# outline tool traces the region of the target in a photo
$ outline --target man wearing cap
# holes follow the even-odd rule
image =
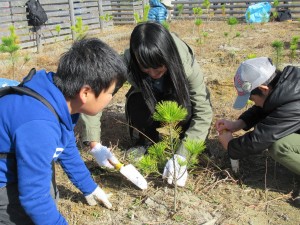
[[[236,109],[241,109],[246,105],[248,100],[254,101],[254,105],[239,116],[238,120],[232,121],[223,119],[216,121],[216,128],[219,133],[219,140],[231,159],[240,159],[249,155],[258,154],[267,149],[273,159],[287,168],[298,176],[300,175],[300,68],[289,66],[285,67],[282,72],[276,69],[271,60],[265,57],[261,57],[244,61],[239,67],[234,78],[234,83],[238,96],[233,106]],[[295,206],[300,207],[300,201],[299,189],[293,191],[293,202]],[[254,127],[254,129],[237,138],[233,138],[232,133],[242,129],[246,131]]]

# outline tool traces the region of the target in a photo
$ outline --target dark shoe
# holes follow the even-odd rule
[[[293,191],[292,196],[292,202],[295,207],[300,208],[300,190],[298,189],[297,189]]]
[[[295,207],[300,208],[300,176],[298,175],[294,175],[294,180],[295,184],[294,188],[295,187],[292,194],[292,203]]]

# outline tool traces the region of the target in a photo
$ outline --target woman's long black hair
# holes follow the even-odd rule
[[[137,85],[141,88],[143,96],[151,112],[154,112],[157,102],[155,98],[150,85],[146,78],[149,77],[146,73],[142,72],[139,65],[145,68],[157,68],[165,65],[168,73],[163,76],[169,76],[169,81],[171,82],[171,86],[175,92],[177,103],[186,108],[190,103],[188,84],[187,79],[179,53],[174,41],[169,31],[162,25],[158,23],[149,21],[137,25],[132,32],[130,40],[130,48],[131,60],[129,69],[133,76],[133,78]]]

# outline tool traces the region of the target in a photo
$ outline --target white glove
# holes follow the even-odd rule
[[[86,196],[85,197],[87,201],[88,204],[92,206],[97,205],[97,202],[103,203],[108,209],[112,208],[112,204],[109,201],[107,196],[103,190],[98,186],[97,187],[91,194],[90,194]]]
[[[102,167],[106,167],[112,169],[115,167],[112,165],[116,165],[120,162],[118,160],[110,150],[110,149],[105,146],[104,146],[99,143],[96,144],[96,145],[90,152],[94,157],[99,165]]]
[[[167,182],[170,184],[172,184],[174,180],[174,164],[173,162],[175,157],[175,165],[176,179],[177,185],[182,187],[185,186],[186,181],[188,176],[187,169],[186,165],[182,166],[180,166],[178,162],[182,162],[182,163],[186,161],[186,159],[182,156],[175,154],[173,158],[169,159],[164,169],[163,175],[163,179],[167,178]]]

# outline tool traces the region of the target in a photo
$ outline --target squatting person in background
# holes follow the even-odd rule
[[[300,167],[300,73],[300,69],[293,66],[288,66],[284,68],[282,72],[276,69],[271,60],[265,57],[261,57],[247,60],[240,65],[234,77],[234,84],[237,91],[238,95],[233,107],[237,109],[242,109],[246,104],[249,98],[255,105],[250,108],[240,115],[238,119],[234,121],[230,121],[225,119],[217,120],[216,127],[219,132],[219,140],[232,159],[240,159],[252,154],[257,154],[267,149],[273,159],[287,168],[295,174],[299,183]],[[293,192],[293,201],[295,206],[300,207],[299,185]],[[242,129],[247,130],[254,128],[254,129],[239,137],[233,138],[232,133]],[[221,132],[225,130],[230,132]]]

